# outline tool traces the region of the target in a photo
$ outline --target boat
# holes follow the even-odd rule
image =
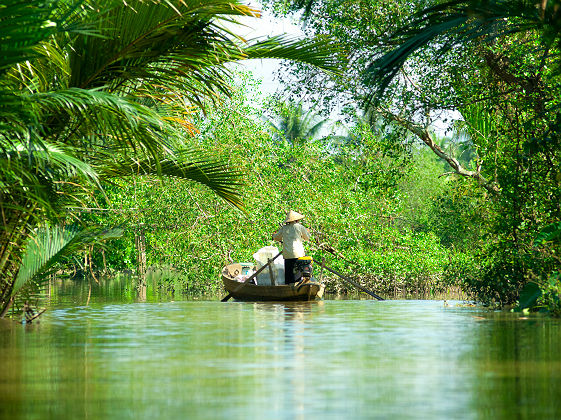
[[[259,285],[247,280],[253,276],[247,277],[242,274],[251,271],[247,269],[254,264],[248,263],[233,263],[224,267],[222,271],[222,280],[225,288],[229,295],[235,299],[241,301],[310,301],[322,298],[324,293],[325,285],[316,281],[312,278],[303,277],[299,282],[287,285]]]

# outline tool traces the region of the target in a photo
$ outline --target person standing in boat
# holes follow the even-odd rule
[[[305,256],[303,241],[310,240],[309,232],[299,221],[305,217],[297,212],[290,210],[287,214],[284,224],[272,236],[273,240],[278,241],[283,243],[283,256],[285,264],[285,284],[295,283],[294,272],[294,266],[297,259]]]

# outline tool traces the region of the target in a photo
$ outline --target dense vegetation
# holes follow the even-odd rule
[[[82,217],[67,218],[69,209],[82,207],[91,197],[93,192],[109,182],[141,174],[197,181],[234,206],[242,207],[239,172],[214,156],[212,150],[202,151],[192,139],[197,129],[190,120],[191,113],[229,95],[229,62],[252,58],[274,57],[305,61],[329,71],[337,71],[338,54],[326,41],[292,39],[281,36],[247,42],[232,32],[233,22],[239,16],[258,17],[258,11],[231,0],[182,1],[175,5],[168,1],[76,0],[21,1],[8,0],[0,8],[2,50],[0,65],[0,215],[0,318],[12,306],[22,308],[24,294],[32,289],[33,282],[41,282],[63,256],[84,247],[90,247],[102,240],[118,235],[118,231],[84,225]]]
[[[111,259],[105,261],[109,267],[136,270],[138,253],[134,236],[144,236],[148,266],[171,266],[183,274],[170,283],[161,285],[176,291],[206,292],[220,290],[219,275],[222,266],[229,261],[252,261],[252,254],[262,246],[275,245],[270,237],[291,207],[304,213],[314,239],[306,247],[318,262],[324,256],[328,264],[342,271],[356,270],[366,285],[386,294],[435,293],[445,290],[453,282],[443,277],[451,255],[432,231],[417,228],[416,221],[402,216],[431,194],[437,195],[448,188],[446,180],[434,182],[431,174],[411,176],[411,169],[427,165],[441,168],[434,158],[419,153],[415,156],[393,140],[400,130],[380,127],[377,132],[363,123],[354,128],[349,142],[334,142],[332,137],[314,141],[310,138],[290,142],[280,133],[271,133],[270,125],[256,118],[261,112],[247,96],[255,89],[251,85],[240,88],[232,99],[203,119],[199,139],[203,147],[212,147],[229,158],[231,164],[244,170],[246,215],[216,200],[212,193],[185,182],[161,182],[156,178],[137,177],[134,182],[105,189],[109,198],[97,203],[110,211],[96,213],[96,222],[112,225],[121,224],[127,233],[122,239],[109,244]],[[96,266],[102,266],[101,255],[97,254]],[[344,285],[335,283],[331,287],[334,292]],[[337,258],[327,251],[334,250],[343,256]],[[425,187],[418,196],[417,189],[423,182]]]
[[[303,11],[311,41],[276,39],[247,44],[218,25],[221,16],[256,15],[253,9],[216,0],[201,10],[189,1],[181,12],[164,2],[140,3],[135,11],[118,0],[100,16],[88,1],[69,8],[67,2],[9,4],[7,18],[24,19],[38,29],[32,34],[12,29],[23,40],[2,60],[0,92],[10,106],[2,108],[2,200],[1,309],[4,314],[27,278],[52,272],[54,259],[43,268],[21,270],[43,248],[53,248],[51,254],[82,249],[60,272],[80,271],[87,275],[126,269],[140,273],[140,283],[147,267],[167,267],[177,274],[162,278],[161,288],[175,293],[220,291],[219,270],[228,261],[248,260],[259,247],[272,244],[270,236],[290,208],[305,214],[314,239],[307,247],[316,260],[326,257],[331,266],[357,274],[362,283],[382,294],[436,293],[458,287],[481,303],[501,305],[539,306],[560,312],[561,164],[561,75],[559,1],[544,1],[538,7],[525,1],[378,2],[374,0],[270,1],[265,3],[281,14]],[[300,63],[287,68],[288,90],[275,101],[252,97],[255,88],[250,77],[233,74],[224,65],[227,61],[267,56],[297,59]],[[326,117],[336,110],[341,117],[337,133],[329,133]],[[115,54],[100,48],[99,35],[111,40]],[[119,21],[121,31],[108,33],[105,19]],[[140,16],[145,24],[132,36],[128,28]],[[343,70],[336,54],[341,49],[347,52],[348,64]],[[55,236],[56,231],[62,247],[41,246]],[[121,235],[101,246],[99,241]],[[333,281],[331,291],[344,287]]]
[[[474,236],[468,239],[457,229],[455,238],[447,235],[447,246],[458,247],[460,243],[473,262],[470,269],[459,264],[463,287],[480,301],[502,305],[514,304],[522,293],[526,305],[536,300],[536,285],[547,293],[551,287],[552,295],[544,299],[558,302],[559,258],[559,221],[561,216],[560,71],[561,66],[560,3],[554,0],[540,3],[518,0],[503,1],[383,2],[364,0],[345,2],[327,1],[269,2],[281,13],[303,8],[309,32],[329,35],[339,40],[349,52],[350,68],[340,77],[328,80],[306,66],[293,67],[292,72],[306,82],[295,87],[294,93],[308,95],[327,108],[342,100],[351,108],[361,107],[371,118],[394,121],[446,163],[448,176],[472,181],[468,184],[457,182],[455,188],[439,198],[442,205],[440,215],[450,215]],[[430,128],[434,123],[457,120],[448,127],[462,133],[463,141],[451,148],[444,148]],[[444,231],[433,225],[435,233],[443,239]],[[473,156],[465,161],[465,151]],[[451,219],[443,219],[442,228]]]

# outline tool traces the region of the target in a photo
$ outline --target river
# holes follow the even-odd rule
[[[561,321],[536,315],[485,311],[456,302],[400,300],[387,301],[359,300],[330,300],[308,303],[222,303],[217,300],[122,302],[94,298],[86,304],[60,300],[52,304],[39,323],[28,325],[0,322],[0,419],[277,419],[425,419],[556,418],[561,417]]]

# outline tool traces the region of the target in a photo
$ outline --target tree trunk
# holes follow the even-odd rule
[[[108,271],[106,260],[105,251],[103,248],[101,249],[103,264],[103,275],[106,275]]]
[[[146,274],[146,246],[144,229],[142,227],[138,234],[135,234],[135,243],[137,254],[137,270],[140,277],[144,278]]]

